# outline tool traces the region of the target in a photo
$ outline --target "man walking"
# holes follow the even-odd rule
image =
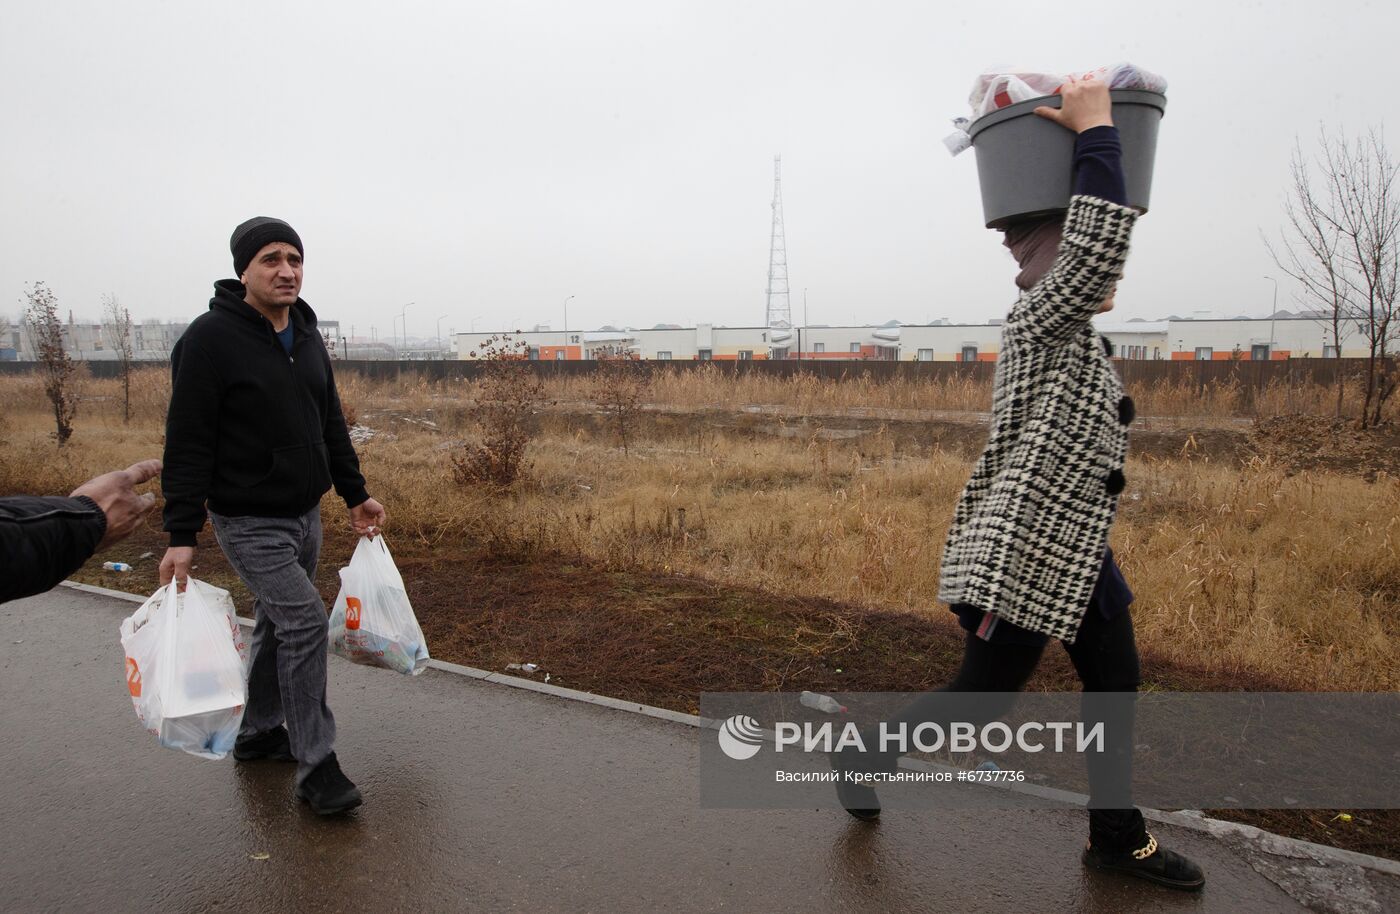
[[[161,563],[161,583],[188,579],[207,508],[217,540],[232,567],[255,597],[255,618],[247,706],[233,756],[239,760],[272,759],[298,762],[296,794],[322,815],[344,812],[362,803],[361,793],[341,771],[334,750],[335,722],[326,702],[327,613],[313,581],[321,544],[320,498],[332,486],[348,506],[354,531],[373,536],[386,519],[383,507],[368,495],[345,423],[330,363],[313,311],[300,297],[304,250],[300,237],[285,221],[259,216],[236,227],[230,242],[237,279],[219,280],[208,311],[193,321],[171,352],[172,395],[168,413],[162,482],[169,547]]]

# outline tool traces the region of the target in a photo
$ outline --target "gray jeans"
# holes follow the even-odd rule
[[[298,784],[332,752],[337,728],[326,702],[327,680],[328,615],[321,598],[313,583],[321,544],[319,506],[298,518],[232,517],[210,513],[217,540],[233,569],[254,596],[255,626],[252,639],[247,701],[240,735],[247,737],[287,724],[292,751],[298,761]]]

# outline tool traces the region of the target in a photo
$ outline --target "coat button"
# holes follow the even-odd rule
[[[1106,483],[1106,488],[1107,494],[1114,496],[1118,495],[1124,490],[1126,482],[1125,477],[1120,469],[1114,469],[1107,478]]]
[[[1125,395],[1120,400],[1118,404],[1118,417],[1120,424],[1126,426],[1131,425],[1135,417],[1135,404],[1131,397]]]

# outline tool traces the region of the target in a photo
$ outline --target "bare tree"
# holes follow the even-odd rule
[[[24,294],[29,302],[24,314],[25,326],[33,349],[43,372],[45,392],[52,404],[56,425],[54,436],[60,447],[73,435],[73,421],[76,415],[77,401],[74,379],[76,368],[64,345],[63,324],[58,315],[56,296],[41,282],[37,282]]]
[[[1285,202],[1285,222],[1279,247],[1264,241],[1277,266],[1301,285],[1306,298],[1320,307],[1337,353],[1354,326],[1367,340],[1366,386],[1360,422],[1363,427],[1381,423],[1385,404],[1397,386],[1392,352],[1400,326],[1396,321],[1397,294],[1400,290],[1400,190],[1395,187],[1397,164],[1386,147],[1383,133],[1374,129],[1358,139],[1332,135],[1323,127],[1319,132],[1319,153],[1311,163],[1298,146],[1292,158],[1290,196]],[[1341,413],[1344,378],[1338,371],[1337,412]]]
[[[607,416],[612,418],[624,450],[624,455],[629,456],[629,436],[635,429],[637,418],[645,397],[650,388],[650,377],[647,366],[630,359],[607,359],[599,362],[591,391],[592,398]]]
[[[132,367],[134,356],[134,345],[132,336],[133,324],[129,310],[119,304],[115,294],[107,293],[102,296],[103,308],[103,329],[117,356],[123,386],[124,402],[124,422],[130,424],[130,388]]]

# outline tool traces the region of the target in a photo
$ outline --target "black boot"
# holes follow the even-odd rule
[[[849,756],[849,750],[831,752],[830,757],[832,766],[837,775],[836,788],[839,801],[844,809],[852,816],[863,821],[874,821],[880,817],[881,805],[875,790],[869,783],[850,778],[853,775],[858,776],[861,772],[843,763],[843,755]]]
[[[360,805],[363,801],[361,793],[340,769],[336,756],[333,752],[315,768],[296,788],[296,795],[307,802],[315,812],[321,815],[330,815],[347,811]]]
[[[278,761],[296,761],[291,751],[288,731],[283,727],[279,726],[250,737],[239,736],[234,745],[233,756],[237,761],[248,761],[266,759]]]
[[[1199,891],[1205,882],[1202,870],[1193,862],[1182,855],[1158,846],[1156,839],[1149,834],[1147,845],[1140,849],[1115,852],[1098,850],[1091,845],[1084,850],[1082,860],[1085,865],[1096,869],[1122,873],[1173,888],[1190,891]]]

